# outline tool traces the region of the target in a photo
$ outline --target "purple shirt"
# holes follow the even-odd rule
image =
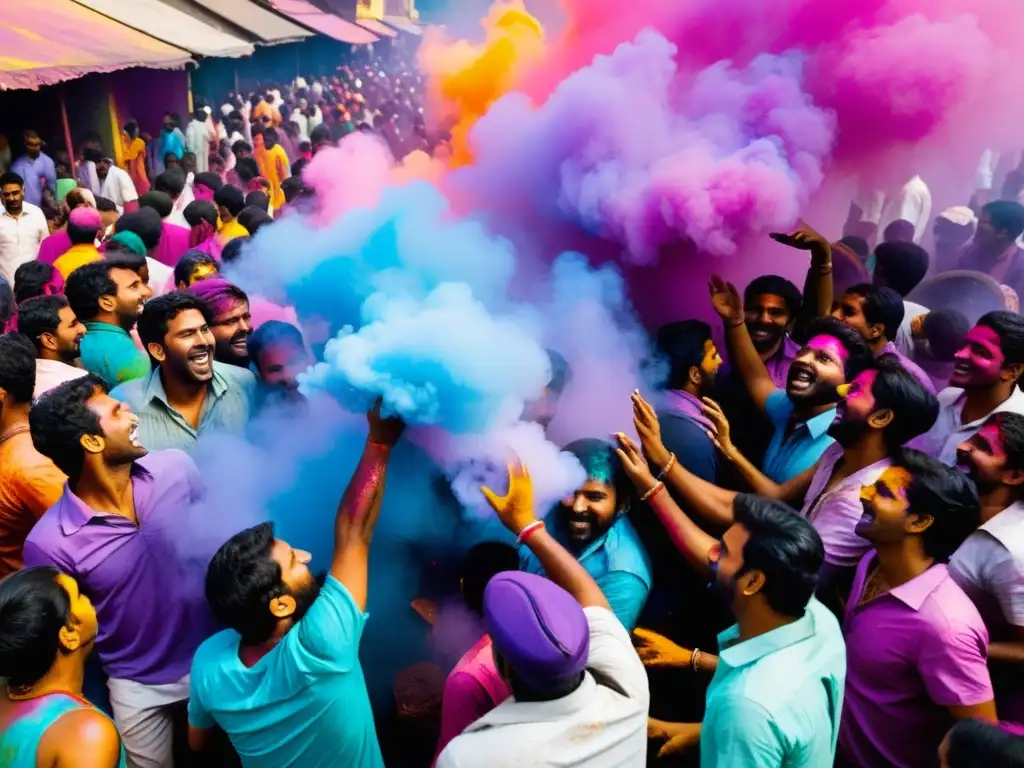
[[[801,345],[795,343],[787,333],[782,343],[774,354],[764,362],[767,370],[776,387],[782,389],[786,388],[790,365],[801,349]]]
[[[52,265],[55,261],[72,247],[72,243],[66,230],[59,230],[44,238],[40,245],[37,261]]]
[[[62,497],[40,518],[26,540],[23,557],[26,566],[50,565],[75,578],[96,607],[99,629],[95,648],[108,677],[152,685],[175,683],[189,673],[194,651],[216,628],[204,596],[205,564],[187,564],[179,551],[181,540],[189,534],[181,528],[187,508],[203,494],[197,466],[183,451],[169,450],[149,454],[134,463],[131,477],[138,527],[124,517],[95,511],[86,506],[66,485]]]
[[[929,392],[934,395],[936,392],[931,376],[928,374],[912,360],[900,352],[895,343],[890,341],[877,358],[890,356],[896,359],[904,369],[914,377]]]
[[[948,574],[947,565],[937,564],[908,582],[864,604],[858,605],[867,577],[878,561],[873,551],[860,562],[847,607],[843,627],[847,648],[846,692],[840,733],[840,752],[852,765],[915,768],[938,765],[937,748],[954,721],[947,707],[976,705],[993,699],[993,690],[986,662],[989,637],[981,617],[970,599]]]

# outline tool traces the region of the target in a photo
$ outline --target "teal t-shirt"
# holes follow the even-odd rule
[[[359,644],[367,616],[359,610],[347,589],[330,575],[307,614],[284,636],[280,643],[251,668],[244,667],[238,656],[240,636],[232,630],[222,631],[202,643],[193,660],[188,722],[196,728],[206,729],[218,726],[226,732],[246,768],[319,768],[357,766],[361,768],[384,768],[364,677],[358,659]]]
[[[138,348],[129,333],[122,328],[106,323],[89,321],[85,323],[86,333],[81,341],[80,350],[82,365],[87,371],[100,377],[111,389],[125,382],[148,375],[152,368],[147,354]]]

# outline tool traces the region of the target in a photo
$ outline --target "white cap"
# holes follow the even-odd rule
[[[960,226],[968,226],[977,224],[977,219],[973,211],[968,206],[954,206],[943,211],[938,217],[949,221]]]

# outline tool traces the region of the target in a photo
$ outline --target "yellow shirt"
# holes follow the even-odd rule
[[[254,152],[261,174],[270,184],[270,190],[269,195],[271,204],[276,211],[285,204],[285,197],[280,185],[288,175],[289,164],[287,154],[279,144],[267,149],[263,147],[257,147]]]
[[[226,223],[220,222],[219,237],[222,244],[226,244],[232,240],[241,237],[245,237],[249,236],[249,232],[243,226],[238,223],[237,219],[233,219]]]
[[[89,263],[102,259],[102,255],[93,244],[79,244],[72,247],[54,262],[53,266],[62,276],[66,280],[74,270]]]

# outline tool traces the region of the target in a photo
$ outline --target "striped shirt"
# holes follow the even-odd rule
[[[112,397],[129,404],[140,419],[139,440],[149,452],[176,449],[192,452],[200,436],[214,432],[243,434],[252,413],[257,384],[254,375],[246,369],[214,361],[213,375],[196,430],[168,403],[159,368],[154,369],[145,377],[121,384],[110,393]]]

